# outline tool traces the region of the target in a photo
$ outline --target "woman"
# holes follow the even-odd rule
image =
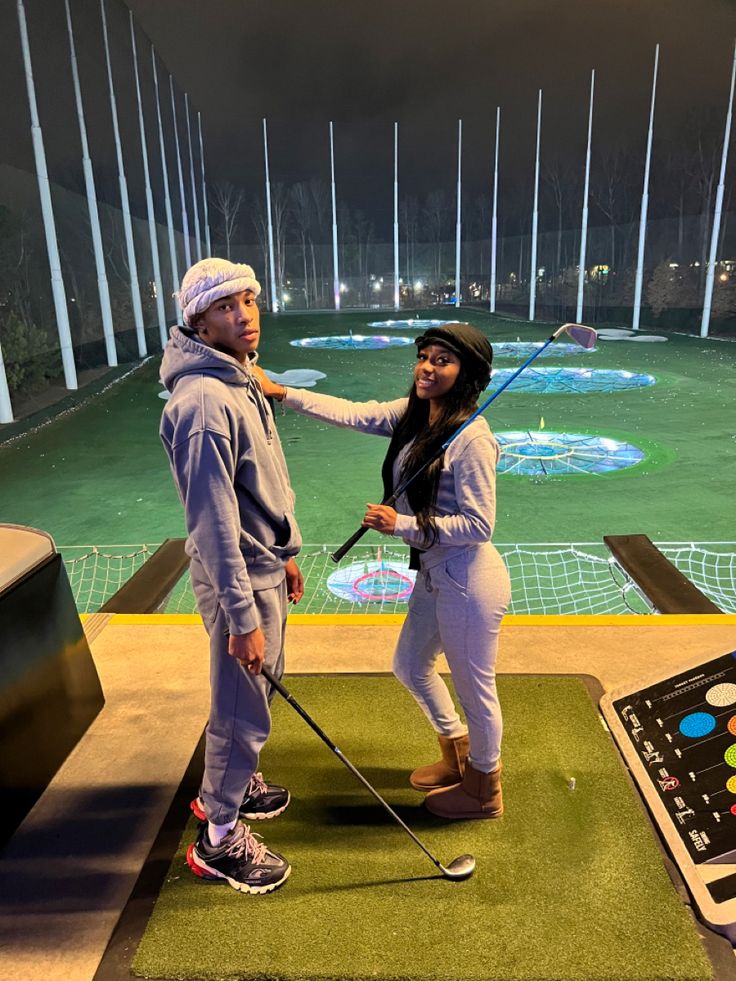
[[[510,599],[510,583],[504,563],[491,542],[495,516],[495,471],[499,450],[485,420],[478,416],[451,444],[442,456],[411,484],[394,507],[369,503],[362,525],[401,539],[411,547],[412,566],[419,571],[394,657],[393,672],[414,696],[438,735],[442,758],[432,765],[419,767],[409,776],[412,787],[427,792],[426,807],[434,814],[451,819],[494,818],[503,813],[500,753],[502,721],[495,680],[495,663],[500,625]],[[485,337],[470,325],[457,323],[429,329],[417,341],[417,357],[412,388],[407,398],[384,403],[358,403],[274,384],[263,376],[264,393],[309,417],[391,439],[382,470],[385,500],[403,478],[415,472],[472,413],[491,376],[492,347]],[[434,666],[441,651],[445,654],[468,727],[462,723],[446,685]]]

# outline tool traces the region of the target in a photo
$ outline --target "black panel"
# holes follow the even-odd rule
[[[720,903],[736,898],[736,873],[733,873],[721,879],[707,885],[707,889],[715,902]]]
[[[656,547],[646,535],[604,536],[604,542],[622,567],[637,584],[659,612],[665,614],[718,614],[723,612],[691,582]]]
[[[0,811],[0,843],[4,843],[36,801],[104,704],[102,689],[81,625],[61,556],[57,555],[0,595],[0,786],[4,805]]]
[[[645,768],[652,786],[664,805],[691,858],[697,863],[712,861],[736,849],[736,652],[732,652],[615,701],[613,705],[634,749]]]

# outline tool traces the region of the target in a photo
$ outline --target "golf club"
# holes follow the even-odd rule
[[[467,879],[472,875],[475,869],[475,858],[469,854],[462,855],[454,859],[446,866],[439,862],[395,811],[390,806],[368,781],[344,755],[294,698],[291,693],[263,666],[262,673],[265,678],[307,723],[322,740],[338,757],[343,763],[377,800],[389,814],[406,832],[430,859],[445,878],[455,881]]]
[[[589,349],[594,346],[597,336],[596,331],[592,328],[581,324],[567,323],[556,330],[504,383],[476,409],[462,425],[412,474],[403,480],[391,495],[380,503],[392,507],[412,482],[443,454],[449,446],[478,416],[482,414],[495,399],[555,340],[564,333],[583,348]],[[347,541],[331,554],[332,561],[339,562],[370,528],[361,526]]]

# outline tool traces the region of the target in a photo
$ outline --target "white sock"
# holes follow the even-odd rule
[[[237,819],[222,825],[217,825],[208,821],[208,836],[210,843],[213,847],[218,847],[226,836],[236,826]]]

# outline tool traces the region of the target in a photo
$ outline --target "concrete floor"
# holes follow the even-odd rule
[[[15,981],[91,981],[202,732],[208,709],[207,639],[201,624],[193,617],[136,617],[96,614],[84,623],[106,699],[104,708],[11,841],[3,858],[3,900],[0,904],[0,971]],[[736,616],[662,617],[510,617],[504,622],[498,670],[504,673],[569,673],[594,675],[607,691],[670,669],[672,674],[700,659],[705,661],[736,649]],[[387,672],[400,623],[325,622],[294,616],[288,630],[287,672]]]

